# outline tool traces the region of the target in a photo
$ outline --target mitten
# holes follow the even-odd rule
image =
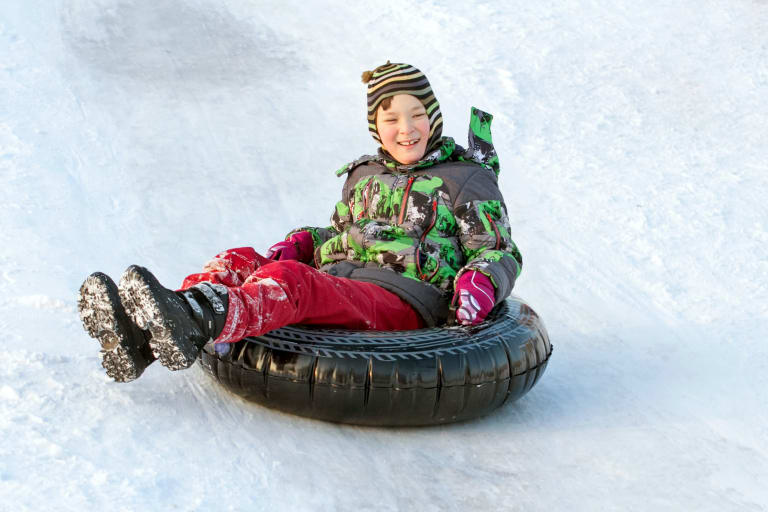
[[[490,278],[478,271],[470,270],[461,274],[455,285],[455,292],[453,301],[456,306],[456,318],[458,323],[462,325],[475,325],[481,323],[492,309],[495,303],[495,290]]]
[[[281,260],[297,260],[306,263],[310,262],[313,258],[314,246],[312,235],[307,231],[300,231],[293,234],[286,240],[276,243],[269,248],[265,256],[268,258],[276,261]]]

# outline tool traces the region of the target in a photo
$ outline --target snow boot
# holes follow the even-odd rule
[[[226,322],[228,307],[228,291],[226,286],[209,282],[201,282],[187,289],[175,292],[183,298],[190,308],[191,315],[206,337],[206,342],[213,342],[222,331]]]
[[[124,273],[119,284],[119,294],[128,314],[138,326],[149,331],[152,335],[149,342],[153,353],[169,370],[178,370],[190,367],[195,361],[201,348],[208,342],[216,338],[223,328],[226,318],[228,303],[227,290],[225,286],[206,283],[201,283],[187,290],[176,292],[162,286],[151,272],[140,266],[132,265]]]
[[[83,327],[90,336],[98,340],[101,345],[100,356],[107,375],[118,382],[127,382],[137,379],[155,359],[148,342],[149,333],[141,330],[128,317],[118,295],[118,288],[110,277],[100,272],[90,274],[79,289],[78,308]]]

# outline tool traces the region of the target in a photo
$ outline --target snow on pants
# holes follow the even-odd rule
[[[187,276],[180,289],[185,289],[204,281],[221,284],[227,287],[229,304],[225,325],[215,343],[235,342],[245,337],[256,336],[289,324],[304,324],[360,330],[406,330],[422,328],[425,324],[418,313],[406,302],[396,295],[374,284],[328,275],[297,261],[274,261],[258,254],[252,247],[225,250],[204,266],[204,272]]]

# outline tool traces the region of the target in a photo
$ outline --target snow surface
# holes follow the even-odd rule
[[[714,510],[768,511],[768,39],[768,3],[761,1],[462,2],[447,0],[335,3],[227,0],[6,0],[0,3],[0,510]],[[90,271],[102,270],[117,278],[130,263],[144,264],[171,286],[224,248],[251,245],[262,251],[294,226],[326,224],[342,184],[332,171],[375,147],[366,130],[364,90],[358,75],[388,59],[413,63],[427,72],[443,108],[445,132],[464,144],[470,105],[495,114],[494,135],[502,166],[501,183],[525,266],[515,292],[530,302],[547,324],[555,351],[545,376],[525,398],[479,421],[435,428],[384,429],[343,426],[290,416],[242,401],[213,384],[199,367],[174,374],[155,364],[134,384],[111,383],[98,363],[98,346],[80,327],[75,304],[77,288]]]

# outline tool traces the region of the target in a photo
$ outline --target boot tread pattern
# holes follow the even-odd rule
[[[119,382],[128,382],[137,379],[149,363],[145,359],[131,337],[137,334],[129,332],[128,319],[120,303],[117,287],[107,275],[97,272],[88,277],[80,288],[78,300],[78,309],[83,326],[89,336],[98,340],[101,346],[100,354],[101,362],[108,376]]]
[[[164,300],[164,295],[170,292],[161,286],[159,282],[145,268],[133,265],[127,269],[120,280],[119,293],[128,314],[141,329],[149,330],[151,334],[150,346],[155,357],[166,367],[171,370],[178,370],[188,368],[196,361],[198,350],[185,336],[180,336],[175,330],[174,322],[170,319],[172,310],[179,307],[174,301]]]

